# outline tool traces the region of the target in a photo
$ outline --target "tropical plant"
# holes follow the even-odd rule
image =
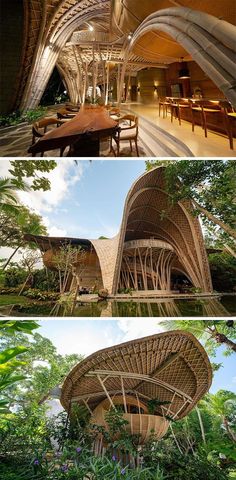
[[[0,211],[5,212],[3,213],[9,214],[14,213],[14,214],[18,213],[18,209],[19,203],[17,195],[17,190],[28,190],[27,186],[24,181],[19,184],[15,179],[7,178],[0,178]]]
[[[204,402],[206,407],[209,412],[213,415],[219,416],[222,422],[222,426],[227,433],[230,438],[233,442],[236,442],[236,394],[229,391],[221,390],[214,394],[208,394],[205,398]]]
[[[209,353],[213,355],[217,347],[218,346],[223,345],[226,349],[224,354],[228,355],[236,351],[236,342],[234,341],[236,338],[236,330],[234,325],[234,321],[220,320],[170,320],[166,321],[162,321],[161,324],[168,330],[178,329],[190,332],[197,338],[203,340],[205,347]]]
[[[165,171],[166,185],[172,202],[182,201],[189,198],[195,208],[195,214],[200,214],[202,219],[206,226],[217,239],[223,232],[226,236],[222,235],[222,243],[228,243],[233,247],[232,238],[235,242],[236,236],[235,224],[236,212],[235,194],[236,186],[236,166],[235,162],[228,160],[219,160],[215,161],[203,160],[183,160],[178,162],[174,161],[161,162],[161,165],[166,166]],[[146,168],[149,169],[160,165],[160,161],[146,161]]]
[[[14,347],[11,346],[7,348],[0,350],[0,395],[6,395],[7,389],[17,382],[24,380],[26,376],[22,372],[22,366],[26,366],[26,362],[21,359],[23,354],[29,350],[29,348],[21,345],[18,345]],[[0,338],[7,332],[10,337],[17,331],[23,331],[28,333],[26,334],[31,334],[34,329],[39,326],[34,322],[23,322],[19,327],[16,322],[12,321],[4,321],[4,320],[0,322]],[[7,407],[8,403],[8,399],[0,398],[0,406],[3,407],[3,411]],[[21,367],[21,371],[19,372],[19,367]],[[19,356],[21,357],[19,360]]]

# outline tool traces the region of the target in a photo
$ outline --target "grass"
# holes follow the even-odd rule
[[[2,294],[4,295],[0,295],[0,306],[5,306],[18,304],[23,305],[30,303],[31,300],[30,299],[23,296],[13,295],[8,295]]]

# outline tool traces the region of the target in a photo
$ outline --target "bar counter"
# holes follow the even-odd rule
[[[222,111],[218,111],[214,112],[206,112],[207,125],[207,129],[223,134],[227,136],[227,134],[225,126],[224,115]],[[214,106],[228,101],[225,99],[217,99],[201,98],[201,99],[189,97],[189,98],[172,97],[168,96],[166,99],[177,103],[181,103],[181,99],[182,100],[187,103],[187,101],[196,103],[196,107],[199,101],[210,102],[213,108]],[[181,108],[181,120],[185,120],[191,123],[192,121],[192,116],[191,107],[187,108]],[[194,118],[195,124],[200,125],[202,124],[202,115],[201,111],[196,111],[195,109],[194,114]],[[233,136],[236,137],[236,123],[234,120],[232,123],[232,128]],[[210,104],[208,108],[211,108]]]

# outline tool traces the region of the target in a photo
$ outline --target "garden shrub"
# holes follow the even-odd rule
[[[41,301],[55,301],[59,298],[60,294],[55,292],[41,291],[37,289],[33,289],[31,288],[29,289],[24,291],[22,294],[27,297],[33,299]]]
[[[47,109],[44,107],[40,106],[36,108],[25,112],[21,112],[18,110],[8,115],[4,115],[0,116],[0,126],[12,126],[24,122],[32,123],[45,115]]]
[[[42,269],[35,270],[33,274],[33,287],[40,290],[44,291],[48,290],[58,292],[59,290],[59,283],[58,272],[54,272],[50,270],[46,270],[46,268],[42,268]]]
[[[7,287],[17,287],[24,283],[24,282],[26,279],[28,274],[27,273],[24,269],[17,267],[10,267],[5,270],[4,281],[4,286]]]

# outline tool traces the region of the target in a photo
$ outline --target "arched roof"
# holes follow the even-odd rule
[[[117,289],[124,242],[137,239],[153,238],[166,241],[172,246],[185,270],[195,286],[199,287],[205,291],[211,291],[212,289],[209,267],[201,229],[198,218],[193,216],[193,208],[190,201],[180,202],[172,204],[171,200],[171,196],[167,193],[165,185],[164,167],[157,167],[143,174],[132,186],[127,196],[125,204],[116,261],[113,284],[113,294]]]
[[[170,402],[162,413],[168,413],[174,419],[180,419],[189,413],[196,404],[209,389],[212,381],[212,370],[207,354],[199,342],[192,334],[180,330],[168,332],[130,341],[101,350],[91,355],[74,367],[66,378],[62,387],[61,402],[64,408],[69,411],[72,402],[86,403],[92,411],[103,399],[110,397],[112,402],[112,395],[121,395],[124,388],[126,394],[136,394],[145,401],[150,399],[157,398],[163,402]]]
[[[74,81],[78,74],[78,66],[82,66],[83,61],[91,61],[93,57],[93,47],[94,39],[100,46],[100,53],[96,52],[97,60],[118,62],[122,63],[128,46],[127,35],[136,31],[141,23],[152,13],[174,8],[179,10],[184,7],[212,15],[220,22],[222,18],[231,26],[235,21],[235,0],[224,0],[224,4],[207,0],[181,0],[181,2],[170,0],[149,0],[145,2],[137,2],[137,0],[97,0],[28,0],[24,5],[25,14],[24,43],[21,65],[19,71],[19,83],[17,105],[23,108],[32,108],[38,104],[54,66],[58,64],[60,72],[64,72],[65,82],[70,90],[75,93]],[[137,71],[148,66],[161,66],[165,68],[169,63],[176,62],[182,57],[190,61],[194,56],[194,52],[188,48],[188,44],[181,41],[175,37],[174,30],[159,28],[152,28],[139,38],[133,50],[130,55],[126,70],[132,72]],[[95,27],[95,34],[88,34],[88,23]]]
[[[113,239],[85,239],[55,238],[26,235],[25,239],[29,241],[35,241],[43,251],[63,243],[79,244],[88,248],[92,245],[99,259],[104,287],[112,294],[117,294],[123,253],[127,241],[152,239],[168,244],[176,255],[178,264],[194,286],[199,288],[204,292],[212,292],[212,287],[210,271],[203,236],[198,218],[194,214],[194,210],[190,200],[173,204],[165,186],[165,167],[156,167],[145,173],[134,182],[129,191],[125,202],[120,232]]]

